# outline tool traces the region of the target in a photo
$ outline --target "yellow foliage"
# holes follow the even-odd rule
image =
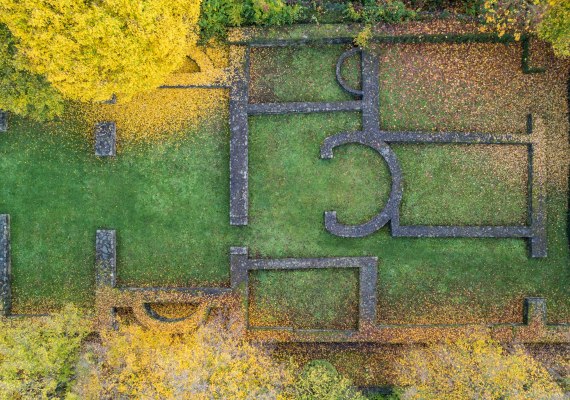
[[[122,326],[119,332],[106,332],[102,334],[102,345],[88,356],[74,391],[74,396],[79,399],[121,398],[125,397],[141,399],[276,399],[284,386],[291,381],[290,373],[274,361],[260,349],[240,339],[230,330],[226,330],[219,321],[199,328],[194,334],[171,335],[155,330],[147,330],[135,325]]]
[[[372,29],[370,25],[366,25],[356,36],[354,39],[354,44],[359,47],[365,49],[369,47],[371,38],[372,38]]]
[[[115,94],[126,101],[137,94],[146,92],[161,85],[166,77],[182,65],[188,48],[196,44],[198,37],[197,25],[200,9],[200,0],[109,0],[99,1],[77,0],[0,0],[0,22],[5,23],[17,40],[18,62],[30,72],[42,75],[68,99],[83,101],[103,101]]]
[[[226,114],[228,106],[228,91],[224,89],[198,89],[194,88],[170,89],[158,89],[136,96],[128,102],[119,97],[117,104],[84,103],[79,106],[78,114],[92,126],[99,121],[115,121],[117,125],[117,135],[121,144],[144,141],[155,141],[168,138],[187,129],[195,128],[207,118]],[[187,49],[187,63],[183,68],[166,77],[164,83],[171,86],[204,84],[225,83],[228,79],[229,52],[227,47],[216,43],[210,43],[204,47],[191,47]]]
[[[156,141],[173,137],[177,133],[181,134],[186,129],[196,127],[207,118],[227,113],[228,92],[222,89],[157,89],[147,93],[139,95],[129,102],[112,105],[100,104],[86,104],[81,106],[81,114],[92,127],[97,121],[115,121],[117,125],[117,136],[121,144],[145,141]]]
[[[81,342],[90,331],[91,325],[75,307],[67,306],[61,312],[49,317],[34,319],[25,318],[21,319],[0,320],[0,399],[36,399],[58,398],[66,392],[70,382],[74,376],[74,366],[78,357]]]
[[[229,74],[227,69],[229,65],[229,46],[221,43],[215,40],[212,40],[204,46],[196,46],[192,45],[187,48],[186,60],[193,64],[193,68],[184,71],[180,69],[168,76],[164,84],[167,85],[204,85],[223,84],[228,83]]]
[[[483,31],[488,30],[497,32],[500,37],[508,33],[514,34],[515,40],[519,40],[522,34],[526,32],[534,32],[540,20],[548,7],[548,0],[484,0],[482,10],[483,19],[486,25],[482,27]]]
[[[549,0],[549,8],[540,24],[538,28],[538,33],[539,37],[552,43],[555,54],[562,57],[570,57],[570,2],[567,0]]]
[[[5,26],[0,24],[0,109],[37,120],[42,121],[51,119],[62,114],[64,109],[62,95],[50,85],[43,76],[31,73],[19,66],[15,59],[16,52],[14,39],[10,32]]]
[[[352,382],[347,378],[340,375],[334,366],[327,361],[323,360],[315,360],[308,363],[297,379],[293,391],[294,393],[293,398],[296,400],[365,400],[364,396],[352,386]]]
[[[495,341],[482,337],[474,337],[441,344],[435,344],[428,347],[411,351],[398,362],[399,384],[407,388],[402,398],[428,400],[433,399],[460,400],[469,399],[554,400],[563,398],[562,392],[542,365],[525,353],[522,348],[516,348],[511,352],[507,352]]]

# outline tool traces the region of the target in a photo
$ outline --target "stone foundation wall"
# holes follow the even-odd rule
[[[6,214],[2,214],[0,217],[0,316],[6,316],[10,315],[11,309],[11,265],[10,242],[10,216]]]

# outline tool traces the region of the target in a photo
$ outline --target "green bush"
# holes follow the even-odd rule
[[[299,375],[294,387],[294,398],[298,400],[365,400],[365,397],[353,387],[350,380],[340,375],[334,366],[327,361],[323,360],[315,360],[308,363]]]
[[[538,27],[538,33],[539,37],[551,43],[553,47],[555,54],[562,57],[570,57],[570,3],[566,0],[552,0],[549,2],[550,6]]]
[[[450,11],[452,10],[458,12],[472,15],[478,11],[484,0],[410,0],[407,2],[413,9],[420,9],[426,11],[443,11],[445,10]]]
[[[417,15],[416,11],[408,8],[406,6],[402,1],[396,0],[383,0],[376,2],[366,2],[363,6],[355,2],[350,2],[346,5],[345,12],[345,16],[350,20],[357,22],[371,23],[374,22],[381,22],[396,23],[415,19]]]
[[[298,4],[292,5],[288,5],[282,0],[204,0],[202,6],[202,11],[199,23],[202,38],[206,40],[216,36],[221,37],[225,36],[228,27],[233,27],[257,25],[262,26],[277,26],[294,23],[300,19],[304,8]]]
[[[70,383],[74,376],[76,363],[82,341],[91,330],[90,324],[86,322],[79,310],[72,306],[67,306],[59,313],[50,318],[42,318],[38,320],[22,319],[0,320],[0,399],[34,399],[61,398],[68,392]]]
[[[400,397],[397,392],[393,394],[385,395],[381,394],[377,394],[367,395],[366,398],[368,400],[400,400]]]

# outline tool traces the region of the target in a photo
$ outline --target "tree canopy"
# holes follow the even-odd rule
[[[9,46],[14,46],[12,63],[32,76],[41,75],[67,99],[83,101],[101,101],[109,99],[114,94],[126,100],[137,94],[146,92],[160,85],[166,76],[181,66],[190,47],[195,45],[198,39],[197,23],[200,10],[200,0],[0,0],[0,22],[7,26],[14,38]]]
[[[482,29],[489,29],[497,31],[500,37],[506,33],[513,33],[517,40],[525,33],[537,34],[542,39],[551,43],[555,54],[560,57],[570,57],[570,2],[566,0],[484,0],[482,10],[482,16],[486,26]]]
[[[0,24],[0,109],[8,110],[20,115],[42,121],[50,119],[59,114],[63,111],[63,100],[61,94],[51,86],[43,76],[29,72],[16,62],[16,50],[15,40],[5,25]]]
[[[450,400],[473,399],[498,399],[531,400],[539,399],[562,400],[563,395],[559,387],[541,364],[525,352],[523,348],[517,347],[510,352],[505,351],[499,343],[483,336],[466,338],[460,338],[452,342],[432,344],[425,348],[419,348],[406,353],[397,363],[399,384],[406,388],[402,398],[407,400],[418,399],[446,399]]]
[[[538,27],[538,36],[551,43],[556,54],[563,57],[570,57],[570,2],[566,0],[549,0],[549,4],[550,6],[543,20]]]

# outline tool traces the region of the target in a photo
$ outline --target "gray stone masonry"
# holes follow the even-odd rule
[[[350,49],[341,54],[336,65],[336,77],[340,86],[356,98],[350,101],[330,102],[248,103],[250,43],[242,52],[234,51],[233,63],[236,77],[230,91],[230,128],[232,133],[230,143],[230,225],[248,225],[248,196],[248,115],[287,114],[350,111],[360,111],[362,119],[362,131],[340,133],[326,138],[321,148],[321,159],[333,158],[333,148],[354,142],[373,148],[387,162],[392,178],[392,189],[388,202],[382,210],[367,222],[357,225],[346,225],[339,222],[336,211],[325,211],[324,216],[325,230],[336,236],[352,238],[371,235],[390,222],[392,237],[420,237],[529,238],[531,257],[547,257],[547,247],[545,191],[546,173],[542,129],[534,129],[532,117],[527,118],[527,134],[496,134],[473,132],[428,132],[384,131],[380,129],[379,100],[379,60],[377,54],[357,48]],[[529,154],[529,220],[526,225],[507,226],[400,226],[399,207],[403,194],[401,169],[396,156],[389,146],[393,143],[456,143],[467,144],[512,144],[526,146]],[[360,63],[362,82],[362,89],[349,87],[342,77],[342,67],[347,58],[358,55],[362,58]],[[288,46],[285,42],[270,42],[263,46]]]
[[[524,299],[523,323],[529,325],[545,325],[547,322],[546,316],[547,312],[546,303],[546,299],[542,298],[534,297],[529,297]]]
[[[230,128],[231,133],[230,140],[230,225],[242,226],[248,224],[249,191],[248,170],[248,113],[247,109],[248,99],[249,69],[249,48],[246,49],[244,53],[232,48],[231,57],[235,75],[233,84],[230,90],[229,108]]]
[[[95,155],[101,157],[116,156],[116,126],[115,122],[98,122],[95,127]]]
[[[249,259],[247,247],[230,247],[230,260],[232,288],[243,285],[243,298],[247,302],[249,296],[248,283],[248,275],[251,270],[288,270],[342,268],[356,268],[360,269],[359,311],[359,326],[370,326],[376,324],[376,308],[377,302],[376,298],[377,272],[378,261],[377,257],[338,257],[316,258],[293,258],[271,259]]]
[[[0,110],[0,132],[6,132],[8,128],[8,115],[6,111]]]
[[[1,214],[0,217],[0,316],[9,316],[11,313],[11,265],[10,242],[10,216],[6,214]]]
[[[112,288],[116,285],[116,230],[96,230],[96,272],[95,276],[96,280],[96,287],[99,288],[107,287]]]

